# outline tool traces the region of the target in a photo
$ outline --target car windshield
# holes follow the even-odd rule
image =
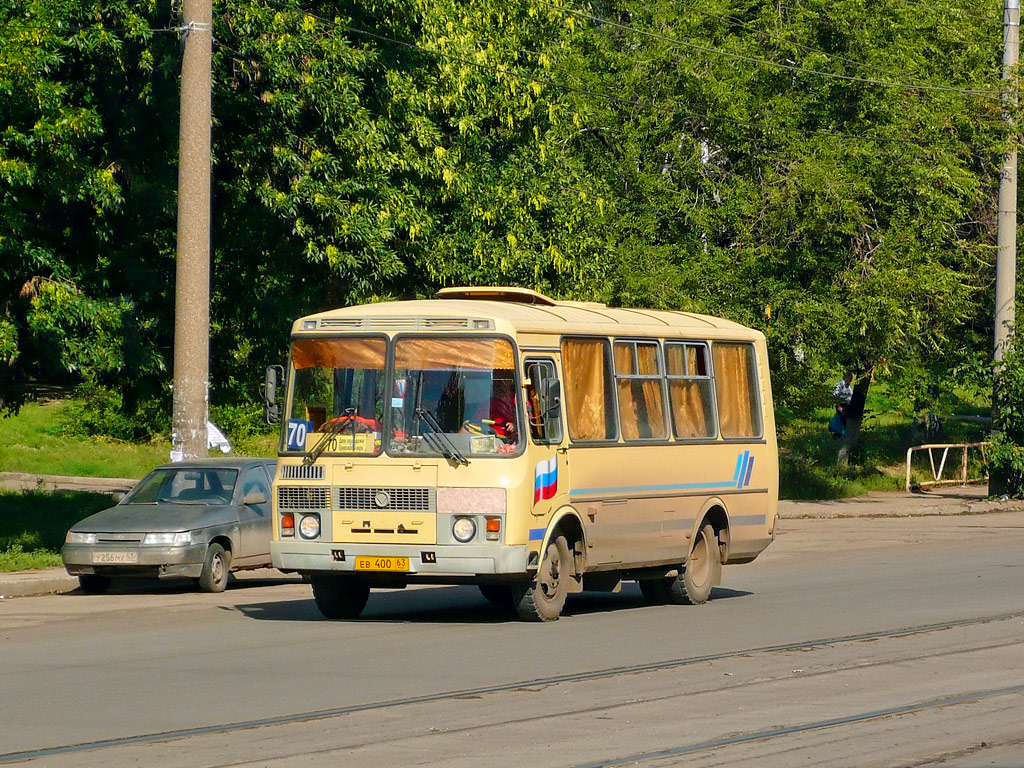
[[[503,339],[400,338],[395,345],[394,378],[392,382],[389,453],[440,455],[455,460],[468,456],[515,454],[520,450],[520,427],[514,373],[514,353],[511,343]]]
[[[310,452],[319,446],[318,452],[370,454],[378,453],[381,444],[384,378],[387,342],[382,338],[312,338],[296,339],[292,345],[293,386],[282,440],[286,451]]]
[[[205,468],[184,467],[180,468],[163,468],[155,470],[143,479],[130,495],[125,499],[126,503],[142,504],[163,502],[205,504],[224,504],[230,502],[237,477],[237,470],[224,468]]]

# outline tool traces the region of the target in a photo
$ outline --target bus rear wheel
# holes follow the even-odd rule
[[[696,605],[706,603],[710,596],[712,588],[720,580],[721,566],[717,539],[713,526],[706,523],[698,533],[688,560],[678,576],[664,578],[641,580],[639,584],[643,597],[647,602],[656,604]]]
[[[329,575],[311,575],[310,580],[315,603],[324,617],[333,620],[353,619],[359,616],[367,603],[370,590],[369,585],[352,577]]]
[[[553,621],[558,619],[564,606],[568,590],[568,581],[571,577],[572,560],[566,538],[561,534],[550,540],[539,568],[535,581],[528,585],[515,587],[513,595],[517,613],[521,619],[532,621]]]
[[[717,538],[713,526],[706,523],[698,534],[692,550],[681,574],[675,578],[669,588],[670,599],[674,604],[694,605],[703,604],[709,599],[712,588],[720,579],[721,565]]]

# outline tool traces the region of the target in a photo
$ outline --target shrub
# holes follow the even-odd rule
[[[62,412],[62,431],[68,436],[104,436],[127,441],[143,441],[168,434],[170,430],[170,398],[160,398],[152,397],[131,403],[126,402],[122,394],[112,388],[92,383],[86,383],[76,388],[75,397]]]
[[[993,489],[1016,498],[1024,498],[1024,347],[1015,334],[995,378],[994,391],[994,413],[992,443],[988,453],[989,468]]]

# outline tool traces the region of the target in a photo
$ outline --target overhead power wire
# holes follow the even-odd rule
[[[551,9],[614,28],[630,32],[675,46],[756,64],[795,72],[808,75],[910,90],[949,92],[998,98],[1002,96],[1002,92],[997,90],[972,89],[946,85],[898,82],[842,74],[813,69],[794,64],[787,64],[681,40],[669,36],[606,19],[571,7],[559,5],[543,0],[530,0]]]

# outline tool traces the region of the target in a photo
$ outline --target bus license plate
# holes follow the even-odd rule
[[[404,572],[409,571],[409,557],[355,557],[355,570],[364,571],[381,571]]]

